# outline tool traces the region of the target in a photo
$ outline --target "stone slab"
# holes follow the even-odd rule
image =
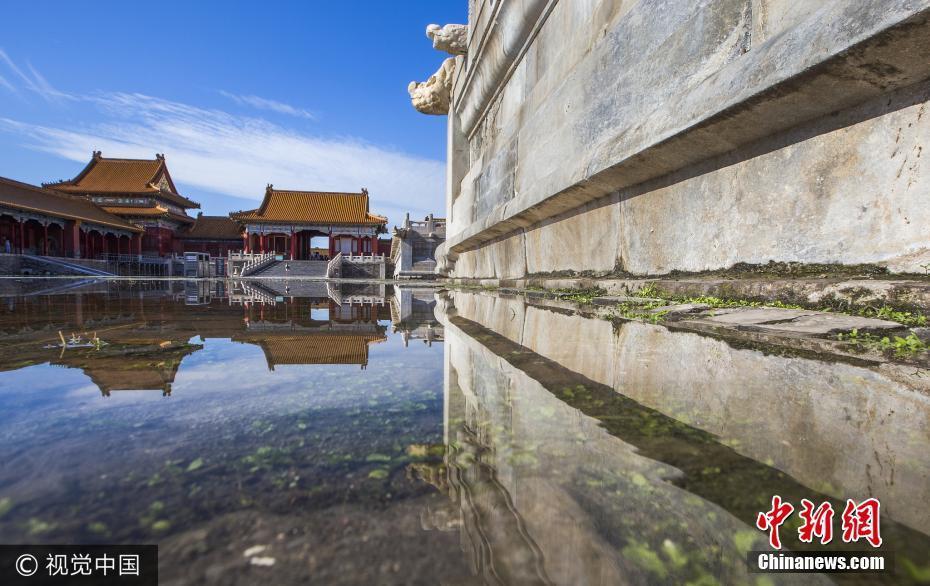
[[[739,308],[715,310],[699,320],[701,321],[737,327],[747,327],[764,330],[809,335],[827,335],[857,329],[864,331],[888,331],[902,329],[902,325],[897,322],[836,313],[763,307],[761,308]]]

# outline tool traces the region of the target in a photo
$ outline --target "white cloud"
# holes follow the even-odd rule
[[[37,94],[48,102],[59,102],[63,100],[73,100],[77,98],[54,88],[31,64],[27,62],[28,73],[24,71],[14,63],[1,47],[0,49],[0,60],[23,84],[26,89]],[[16,91],[15,87],[6,80],[0,77],[0,85],[3,85],[12,91]]]
[[[219,93],[239,104],[249,106],[261,110],[265,110],[311,120],[317,118],[313,113],[307,110],[296,107],[289,104],[269,99],[253,95],[239,95],[221,90]]]
[[[85,164],[92,150],[102,150],[105,156],[150,157],[157,152],[165,152],[175,182],[210,192],[260,200],[267,182],[279,188],[353,191],[367,186],[372,196],[372,211],[388,215],[392,223],[400,222],[406,210],[416,217],[431,212],[442,213],[444,206],[444,163],[377,146],[356,138],[326,138],[289,130],[260,118],[236,116],[217,109],[206,109],[140,94],[118,93],[84,98],[103,112],[106,121],[76,129],[30,124],[0,117],[0,129],[28,137],[27,146]]]

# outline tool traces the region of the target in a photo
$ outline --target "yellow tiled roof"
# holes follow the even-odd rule
[[[242,235],[238,224],[227,216],[214,216],[198,215],[195,220],[188,230],[180,236],[189,239],[220,240],[241,240]]]
[[[229,214],[235,220],[244,221],[291,222],[311,222],[325,224],[353,224],[384,225],[388,218],[368,212],[369,198],[366,190],[359,193],[279,190],[268,187],[261,206],[257,209]]]
[[[148,217],[163,216],[183,222],[188,223],[194,222],[194,219],[189,216],[173,212],[162,206],[144,207],[120,206],[102,206],[102,209],[109,213],[123,217]]]
[[[140,228],[110,213],[84,198],[64,194],[6,178],[0,177],[0,205],[24,211],[39,212],[55,217],[85,221],[136,232],[142,231]]]
[[[150,194],[164,199],[182,207],[197,208],[198,204],[178,194],[166,166],[164,156],[158,155],[154,160],[142,159],[126,159],[104,158],[96,151],[90,162],[74,179],[53,183],[45,184],[45,187],[70,193],[91,194],[122,193]],[[162,189],[159,184],[163,178],[167,180],[168,189]]]

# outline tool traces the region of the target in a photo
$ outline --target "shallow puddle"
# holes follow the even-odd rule
[[[443,292],[378,285],[283,282],[74,282],[60,281],[6,282],[0,308],[0,543],[158,543],[161,583],[415,583],[702,584],[919,583],[930,578],[930,398],[924,374],[912,368],[840,363],[729,344],[723,340],[636,322],[617,324],[486,292]],[[745,552],[767,548],[766,536],[754,524],[775,493],[799,507],[801,499],[832,503],[839,517],[846,499],[879,498],[884,550],[895,554],[896,574],[750,574]],[[868,544],[805,545],[798,541],[796,514],[780,531],[787,549],[870,550]],[[103,345],[60,349],[59,333],[103,340]]]

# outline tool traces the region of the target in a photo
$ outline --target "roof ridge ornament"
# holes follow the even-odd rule
[[[102,151],[98,150],[93,150],[92,153],[92,158],[94,159],[98,159],[102,158]]]

